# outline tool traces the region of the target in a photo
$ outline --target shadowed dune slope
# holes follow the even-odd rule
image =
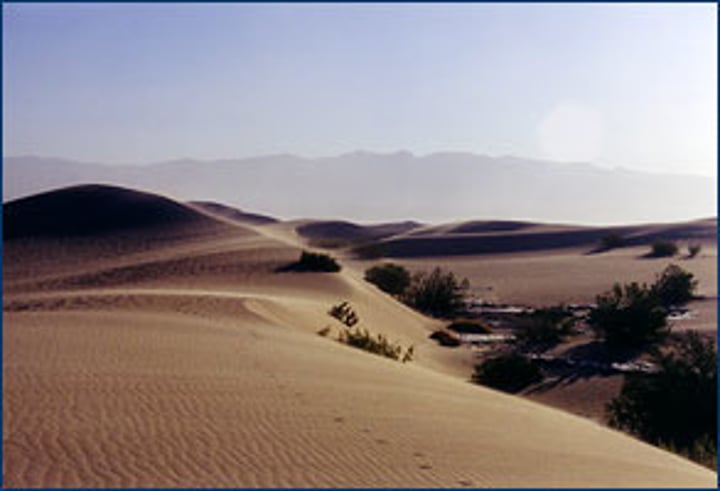
[[[253,225],[264,225],[279,222],[275,218],[265,215],[246,212],[233,207],[218,203],[209,201],[192,201],[187,204],[193,207],[199,208],[205,212],[210,214],[227,218],[234,220],[242,224]]]
[[[100,185],[81,185],[40,194],[10,202],[3,206],[3,239],[12,239],[26,237],[56,237],[89,236],[128,230],[181,225],[208,225],[214,223],[211,218],[175,201],[156,195],[112,186]]]
[[[717,243],[717,219],[708,219],[684,223],[613,227],[581,227],[565,225],[536,224],[524,222],[471,222],[423,228],[409,233],[402,237],[391,237],[373,244],[384,256],[400,258],[483,254],[497,254],[545,251],[559,249],[586,248],[588,253],[598,246],[601,239],[610,235],[618,235],[624,238],[626,246],[650,245],[655,240],[692,241],[708,243]]]
[[[34,241],[29,255],[26,241],[7,240],[3,284],[3,480],[7,487],[563,487],[715,487],[717,474],[679,457],[583,419],[521,399],[469,384],[472,356],[469,350],[450,353],[427,338],[439,324],[414,312],[361,279],[361,272],[348,266],[339,273],[274,273],[274,266],[297,258],[300,249],[283,240],[279,231],[248,233],[231,225],[191,240],[194,220],[173,222],[188,234],[186,241],[155,243],[140,251],[97,254],[112,241],[112,233],[94,243],[84,236],[81,246],[57,255],[58,239]],[[327,314],[329,307],[347,300],[361,318],[358,325],[406,346],[415,345],[415,360],[404,364],[341,345],[335,339],[344,326]],[[135,237],[158,234],[158,227],[143,221]],[[316,335],[325,326],[331,328],[327,338]],[[28,275],[40,263],[41,273]]]
[[[299,235],[304,238],[316,241],[344,241],[350,243],[355,243],[381,239],[387,237],[404,234],[421,226],[421,224],[410,221],[370,225],[359,225],[354,223],[342,221],[312,221],[298,226],[296,230]]]

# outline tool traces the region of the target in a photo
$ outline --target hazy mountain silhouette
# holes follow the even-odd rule
[[[417,157],[407,152],[384,154],[355,152],[335,157],[308,159],[287,154],[234,160],[208,161],[182,160],[134,166],[105,165],[36,157],[5,157],[3,190],[5,201],[64,186],[86,183],[101,183],[125,186],[171,195],[181,200],[212,200],[281,218],[300,218],[305,217],[380,222],[407,220],[435,223],[469,219],[528,220],[595,224],[686,220],[716,215],[716,183],[714,178],[701,176],[656,174],[606,169],[589,164],[565,164],[510,157],[492,157],[463,153],[439,153]]]

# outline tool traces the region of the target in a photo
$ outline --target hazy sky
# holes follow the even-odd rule
[[[5,155],[31,154],[93,161],[137,163],[187,157],[201,159],[230,158],[273,153],[294,153],[307,156],[333,155],[359,149],[382,152],[406,149],[420,155],[440,151],[466,151],[494,155],[510,154],[564,161],[588,161],[643,170],[717,174],[717,5],[711,3],[690,5],[674,4],[504,4],[395,4],[285,4],[107,4],[87,5],[3,4],[3,138]]]

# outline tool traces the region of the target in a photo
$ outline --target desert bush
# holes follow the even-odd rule
[[[331,316],[339,320],[344,324],[349,327],[354,326],[359,321],[359,317],[346,300],[341,303],[333,306],[332,306],[328,313]]]
[[[622,286],[615,284],[611,292],[597,296],[597,307],[592,310],[588,318],[588,322],[598,336],[603,339],[609,345],[631,347],[638,347],[658,340],[666,334],[668,329],[667,325],[666,312],[652,288],[636,283],[632,283]]]
[[[540,368],[534,363],[526,357],[519,354],[514,353],[495,357],[475,366],[475,371],[472,379],[477,383],[501,390],[506,392],[515,393],[535,383],[541,382],[544,377]]]
[[[314,253],[306,251],[302,251],[301,255],[298,261],[282,267],[278,268],[278,272],[339,272],[341,267],[334,258],[329,255],[321,253]]]
[[[667,266],[657,278],[652,287],[654,293],[664,307],[677,306],[685,304],[694,297],[694,292],[697,287],[697,281],[693,279],[695,275],[674,264]]]
[[[458,319],[448,324],[446,328],[457,333],[470,334],[488,334],[492,333],[492,329],[486,324],[478,320],[472,319]]]
[[[412,276],[410,284],[403,294],[402,299],[405,303],[419,311],[435,317],[445,318],[454,316],[465,311],[465,299],[469,284],[468,279],[458,280],[452,272],[444,272],[441,268],[436,268],[430,273],[420,272]]]
[[[331,327],[329,326],[327,326],[317,331],[317,334],[322,337],[326,337],[330,332],[331,331]]]
[[[670,257],[675,255],[678,251],[678,246],[674,242],[666,240],[657,240],[652,243],[650,252],[648,257]]]
[[[410,284],[410,273],[403,266],[392,263],[388,263],[383,265],[372,267],[365,271],[365,280],[375,285],[383,291],[392,295],[401,295]]]
[[[429,337],[434,340],[438,342],[441,346],[448,347],[457,347],[461,345],[460,340],[446,331],[442,330],[437,330],[432,333]]]
[[[598,246],[598,250],[603,251],[609,250],[626,246],[626,240],[622,236],[613,233],[605,236],[600,239]]]
[[[697,256],[700,252],[703,246],[699,243],[690,243],[692,244],[688,244],[688,256],[689,258],[693,258]]]
[[[712,340],[705,340],[695,332],[687,332],[678,338],[669,353],[656,355],[656,361],[661,370],[655,374],[643,374],[635,373],[626,375],[620,394],[607,405],[611,425],[634,434],[647,441],[676,451],[707,465],[716,465],[715,458],[717,454],[717,351]]]
[[[539,309],[528,315],[520,322],[520,326],[516,331],[516,347],[523,352],[528,352],[537,353],[546,351],[562,342],[566,337],[572,333],[572,328],[574,324],[574,319],[572,315],[567,312],[561,307],[553,307],[545,309]]]
[[[397,343],[390,342],[383,334],[371,335],[368,330],[359,328],[355,328],[347,330],[342,330],[339,335],[338,340],[342,343],[379,355],[387,357],[396,360],[400,360],[404,363],[412,360],[414,353],[414,346],[410,346],[403,352],[402,346]]]

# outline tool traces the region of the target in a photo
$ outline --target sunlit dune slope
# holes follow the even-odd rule
[[[437,323],[420,316],[363,281],[357,271],[346,269],[339,273],[276,273],[277,267],[297,258],[300,249],[276,225],[249,227],[217,220],[210,233],[195,235],[197,216],[172,222],[173,241],[149,241],[144,248],[119,249],[113,246],[127,224],[93,238],[40,234],[4,241],[3,304],[3,472],[5,487],[101,486],[272,487],[278,486],[551,487],[573,486],[714,487],[717,474],[676,456],[574,416],[467,383],[470,359],[454,358],[426,338]],[[359,313],[360,326],[417,350],[415,360],[404,364],[344,346],[334,339],[343,325],[326,314],[332,305],[345,300]],[[130,226],[136,240],[157,235],[159,225]],[[328,325],[332,330],[326,338],[315,333]]]

